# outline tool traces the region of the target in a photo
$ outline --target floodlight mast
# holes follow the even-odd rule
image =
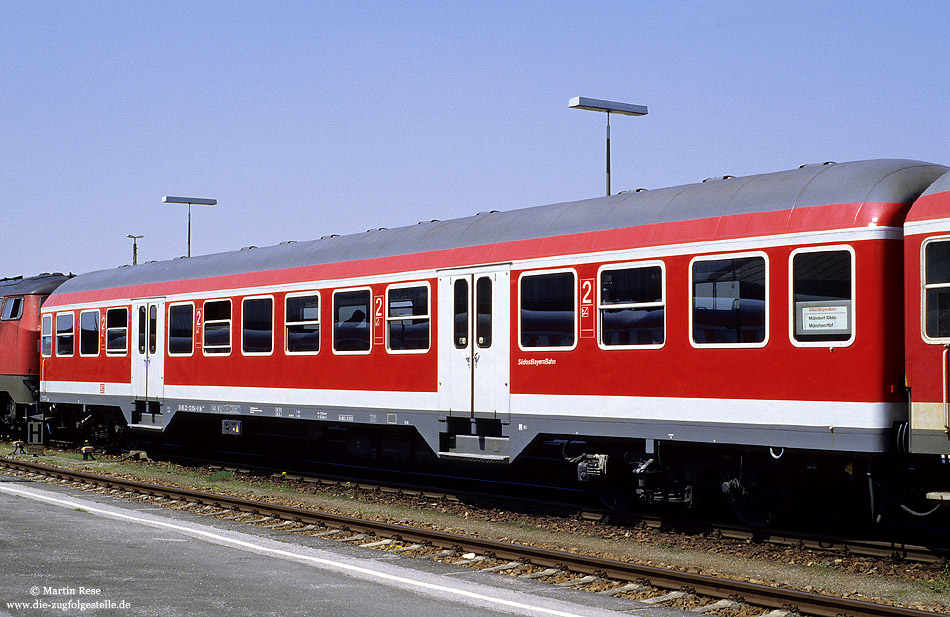
[[[133,240],[133,265],[137,265],[137,240],[143,238],[145,235],[138,235],[128,234],[127,237]]]
[[[188,204],[188,223],[187,256],[191,257],[191,205],[200,205],[213,206],[217,204],[216,199],[168,196],[164,196],[162,203]]]
[[[610,171],[611,167],[610,160],[610,113],[615,113],[623,115],[640,116],[647,115],[648,111],[646,106],[582,97],[574,97],[569,102],[569,107],[579,109],[602,112],[606,112],[607,116],[606,137],[606,195],[611,196]]]

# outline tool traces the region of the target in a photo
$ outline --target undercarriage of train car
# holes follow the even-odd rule
[[[644,505],[654,507],[706,507],[715,503],[725,504],[739,519],[752,526],[767,526],[784,519],[816,516],[839,520],[845,525],[860,520],[875,524],[893,524],[950,516],[947,497],[950,486],[950,457],[913,455],[900,448],[886,454],[842,453],[815,450],[642,440],[613,440],[573,437],[567,440],[551,436],[525,455],[535,458],[553,458],[559,453],[569,473],[576,472],[577,481],[587,485],[607,506],[623,509]],[[906,434],[895,426],[895,441]]]
[[[15,419],[10,426],[11,430],[10,436],[17,439],[26,439],[28,422],[41,422],[43,426],[42,435],[46,444],[58,443],[65,445],[89,445],[102,448],[125,448],[127,438],[131,435],[120,410],[114,407],[65,404],[18,405],[15,414]]]
[[[223,418],[212,414],[178,414],[164,431],[130,429],[118,407],[59,404],[40,406],[48,440],[108,448],[158,450],[201,459],[299,469],[311,464],[470,479],[498,479],[540,486],[581,489],[610,509],[694,509],[734,516],[752,526],[776,525],[783,521],[817,517],[847,525],[857,521],[884,524],[945,517],[950,509],[926,496],[950,490],[950,462],[947,457],[913,456],[899,449],[887,454],[833,453],[824,451],[651,440],[549,435],[538,436],[513,463],[504,465],[440,460],[414,427],[295,420],[291,431],[287,419],[262,417]],[[24,425],[33,406],[17,411],[17,425]]]

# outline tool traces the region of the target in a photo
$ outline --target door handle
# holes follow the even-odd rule
[[[476,368],[477,366],[480,355],[476,352],[473,357],[474,365]]]

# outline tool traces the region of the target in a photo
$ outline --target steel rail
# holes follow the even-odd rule
[[[161,496],[176,500],[183,500],[308,524],[314,524],[408,542],[491,555],[497,559],[520,560],[537,566],[563,569],[582,574],[629,581],[647,582],[654,587],[679,590],[720,599],[739,599],[747,603],[768,608],[796,610],[801,614],[817,617],[932,617],[937,613],[803,591],[589,556],[561,551],[376,521],[189,489],[170,487],[116,477],[102,476],[86,472],[0,458],[0,466],[40,473],[64,480],[81,480],[90,484],[153,496]]]
[[[937,563],[950,557],[950,546],[919,546],[899,539],[863,539],[832,537],[788,530],[770,529],[752,529],[720,521],[708,521],[639,512],[627,512],[600,508],[577,502],[550,501],[542,497],[534,499],[516,496],[512,494],[487,493],[483,490],[457,489],[447,492],[445,488],[391,481],[371,485],[376,488],[384,486],[412,494],[417,493],[450,495],[462,500],[472,500],[477,503],[492,503],[495,507],[524,509],[562,516],[580,515],[591,520],[602,520],[611,524],[628,527],[643,523],[662,529],[686,531],[690,533],[717,533],[723,538],[785,546],[799,546],[806,549],[831,553],[859,555],[876,558],[888,558],[925,563]],[[209,465],[232,471],[241,466],[214,460],[175,455],[167,460],[181,464],[202,466]],[[362,476],[358,477],[320,473],[319,479],[353,483],[367,489],[367,482],[379,482]],[[273,467],[244,464],[243,471],[275,476],[282,471]],[[303,479],[307,474],[299,470],[287,478]],[[544,508],[539,507],[539,500],[543,500]]]

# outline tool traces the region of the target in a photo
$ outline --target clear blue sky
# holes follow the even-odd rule
[[[895,157],[950,163],[950,3],[945,0],[772,2],[692,1],[567,2],[522,0],[518,2],[112,2],[3,0],[0,22],[0,179],[0,276],[111,268],[132,261],[129,234],[142,234],[140,260],[170,259],[186,252],[186,207],[161,205],[162,195],[214,197],[219,206],[194,209],[194,255],[346,233],[603,195],[604,189],[604,114],[568,109],[568,100],[576,95],[648,105],[649,116],[612,118],[613,191],[678,185],[724,174],[743,175],[792,168],[804,163]]]

